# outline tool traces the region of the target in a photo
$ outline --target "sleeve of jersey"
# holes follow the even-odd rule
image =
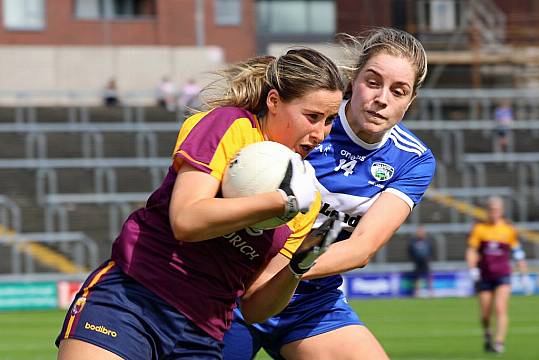
[[[406,169],[395,181],[391,182],[385,191],[392,193],[404,200],[409,205],[411,209],[420,202],[423,196],[433,179],[436,165],[435,159],[431,151],[429,150],[420,156],[415,157],[406,164]]]
[[[321,207],[321,194],[317,192],[317,196],[308,213],[304,214],[299,214],[290,221],[287,225],[292,231],[292,233],[281,250],[280,253],[290,259],[295,252],[309,233],[314,224]]]
[[[512,249],[516,249],[521,247],[520,243],[518,239],[518,233],[516,229],[512,225],[511,227],[511,235],[509,240],[509,244]]]
[[[468,246],[475,249],[478,249],[480,244],[481,239],[480,236],[480,229],[478,225],[477,224],[473,226],[473,227],[468,238]]]
[[[209,174],[221,181],[227,164],[239,150],[248,144],[257,141],[256,135],[257,131],[253,119],[240,109],[230,108],[218,108],[209,112],[196,114],[186,120],[179,133],[174,152],[174,167],[177,171],[183,163],[187,163],[199,170]]]

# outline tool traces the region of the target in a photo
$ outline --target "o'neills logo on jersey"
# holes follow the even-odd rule
[[[86,322],[84,327],[85,329],[97,332],[113,337],[117,337],[117,333],[115,331],[107,329],[106,327],[101,325],[97,326]]]
[[[227,242],[243,254],[249,257],[250,260],[252,260],[260,255],[257,252],[247,241],[243,240],[241,236],[235,232],[222,236],[229,241]]]
[[[394,168],[391,166],[387,164],[379,162],[376,162],[371,165],[371,173],[374,178],[378,181],[386,181],[392,178],[392,177],[394,173]]]

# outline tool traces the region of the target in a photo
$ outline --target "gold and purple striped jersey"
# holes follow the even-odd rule
[[[468,238],[468,245],[477,250],[480,256],[478,267],[481,272],[481,279],[494,280],[511,274],[511,266],[510,262],[512,250],[520,246],[519,245],[516,229],[509,223],[504,221],[497,224],[492,224],[487,222],[483,222],[475,224]]]
[[[124,224],[121,232],[113,244],[112,259],[120,265],[123,271],[173,306],[203,330],[216,339],[221,340],[224,332],[230,325],[236,299],[242,296],[255,277],[271,258],[280,252],[289,258],[310,230],[320,209],[320,202],[316,200],[307,215],[300,214],[287,224],[275,229],[260,231],[242,230],[201,242],[186,242],[174,238],[169,220],[169,204],[178,170],[184,162],[221,181],[226,166],[241,148],[264,139],[256,116],[245,110],[233,107],[221,107],[208,112],[198,113],[187,119],[180,130],[174,150],[172,164],[161,186],[151,194],[144,208],[137,210],[130,215]]]

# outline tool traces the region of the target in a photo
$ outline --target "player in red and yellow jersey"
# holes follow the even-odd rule
[[[504,352],[504,342],[508,325],[508,315],[507,308],[511,290],[511,256],[518,262],[522,276],[527,273],[526,264],[524,259],[525,255],[518,241],[517,232],[511,223],[504,218],[503,200],[498,197],[491,197],[488,201],[488,221],[475,224],[468,238],[468,246],[466,257],[472,279],[476,282],[476,288],[479,298],[481,317],[485,341],[485,351],[494,352]],[[490,321],[493,309],[496,317],[496,332],[493,340],[490,329]]]
[[[58,339],[59,359],[215,359],[221,359],[222,338],[232,319],[232,312],[239,297],[245,316],[251,321],[261,321],[278,312],[287,304],[303,273],[312,265],[316,250],[299,251],[291,257],[291,265],[245,296],[245,292],[289,238],[301,241],[308,235],[320,208],[320,198],[316,191],[314,176],[301,158],[318,145],[329,132],[340,103],[344,86],[337,68],[327,57],[314,50],[304,48],[289,51],[278,59],[270,57],[256,58],[232,66],[222,73],[227,85],[220,97],[211,100],[212,110],[194,115],[185,121],[179,133],[169,171],[159,188],[152,193],[145,206],[129,215],[113,245],[111,259],[89,276],[71,306]],[[222,198],[220,191],[224,169],[242,147],[263,140],[277,141],[300,154],[291,160],[292,178],[277,191],[239,198]],[[272,230],[251,229],[252,224],[277,216],[293,219],[289,223]]]

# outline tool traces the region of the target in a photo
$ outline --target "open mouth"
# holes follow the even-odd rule
[[[314,148],[316,146],[301,144],[296,148],[296,152],[298,152],[301,156],[305,158]]]

